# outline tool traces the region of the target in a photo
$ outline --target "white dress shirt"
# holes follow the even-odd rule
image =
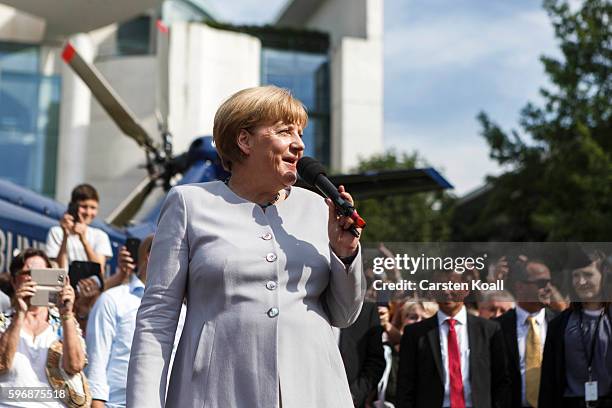
[[[467,325],[467,312],[464,305],[459,312],[452,318],[457,321],[455,328],[457,335],[460,354],[461,371],[464,390],[465,407],[472,407],[471,388],[469,379],[470,375],[469,356],[470,352]],[[443,364],[444,378],[444,396],[443,407],[450,407],[450,384],[448,354],[448,338],[449,324],[444,322],[451,318],[441,311],[438,311],[437,316],[439,328],[441,356]]]
[[[87,345],[92,351],[89,356],[89,363],[87,367],[87,375],[93,399],[106,401],[106,408],[120,408],[126,406],[126,387],[128,366],[132,345],[132,339],[136,324],[136,316],[144,291],[145,284],[133,273],[129,278],[129,282],[107,290],[100,297],[96,302],[89,316],[86,337]],[[183,304],[175,338],[175,346],[172,353],[170,366],[171,368],[176,348],[184,322],[185,314],[185,308]]]
[[[526,407],[530,406],[526,399],[525,390],[526,392],[525,379],[525,360],[526,344],[529,328],[529,324],[527,320],[528,316],[535,316],[536,326],[539,331],[539,334],[541,342],[542,352],[543,352],[547,329],[547,323],[545,317],[545,309],[543,308],[538,312],[534,313],[530,313],[523,309],[517,305],[516,308],[517,341],[519,353],[521,380],[521,392],[522,406]]]

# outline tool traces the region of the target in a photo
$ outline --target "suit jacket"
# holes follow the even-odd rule
[[[353,407],[352,399],[338,346],[330,325],[345,327],[357,319],[365,293],[365,283],[359,254],[350,266],[346,267],[330,249],[327,230],[328,208],[321,197],[305,189],[292,188],[287,199],[263,211],[261,207],[238,196],[221,181],[175,187],[169,192],[161,211],[148,265],[147,283],[137,317],[128,374],[127,403],[128,407],[234,408],[277,407],[281,397],[283,407]],[[187,295],[187,313],[181,338],[175,356],[166,398],[166,379],[182,300]]]
[[[444,399],[444,372],[440,346],[440,338],[437,315],[431,318],[405,327],[400,346],[400,362],[397,389],[397,408],[431,408],[442,407]],[[510,382],[507,370],[507,360],[505,346],[501,329],[498,323],[468,314],[467,321],[468,341],[470,349],[469,359],[470,365],[470,380],[473,406],[479,408],[501,408],[510,406]]]
[[[500,324],[503,332],[506,348],[508,355],[508,365],[511,384],[511,399],[513,408],[518,408],[522,407],[522,381],[520,369],[520,358],[517,337],[517,318],[516,309],[512,309],[507,312],[496,319]],[[545,319],[549,324],[556,314],[548,309],[545,309]]]
[[[357,321],[347,328],[341,330],[339,346],[346,372],[351,392],[355,406],[362,407],[371,391],[375,389],[382,376],[386,364],[382,342],[382,334],[383,330],[380,324],[376,303],[365,302]]]
[[[563,406],[563,396],[566,386],[565,345],[565,331],[573,309],[567,309],[561,313],[550,322],[548,326],[547,335],[544,350],[541,373],[540,387],[538,401],[538,407],[543,408],[555,408]]]

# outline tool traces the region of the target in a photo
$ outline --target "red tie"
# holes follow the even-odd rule
[[[461,362],[457,334],[455,328],[457,321],[451,318],[445,321],[449,324],[448,341],[448,361],[450,384],[450,408],[465,408],[465,404],[463,388],[463,384],[461,370]]]

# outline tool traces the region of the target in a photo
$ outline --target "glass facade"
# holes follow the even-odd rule
[[[199,22],[204,21],[210,21],[214,20],[213,16],[206,10],[208,6],[200,0],[165,0],[162,5],[162,13],[163,21],[167,24],[171,24],[174,22],[197,21]]]
[[[0,42],[0,177],[49,196],[54,196],[59,122],[60,90],[60,76],[43,76],[38,73],[39,61],[39,47]]]
[[[301,100],[307,108],[309,116],[309,123],[304,132],[303,139],[306,147],[305,154],[316,158],[326,165],[330,163],[330,112],[329,59],[326,53],[314,53],[283,49],[268,48],[264,47],[262,53],[261,83],[274,85],[292,90],[294,96]]]
[[[164,0],[156,11],[148,14],[143,14],[118,24],[117,30],[115,34],[115,41],[105,45],[99,48],[96,58],[100,60],[122,56],[141,55],[150,55],[155,54],[156,50],[157,32],[156,21],[160,15],[166,26],[175,22],[196,21],[209,21],[213,19],[211,15],[206,12],[205,6],[202,1],[192,0]]]
[[[134,18],[119,25],[116,34],[116,39],[117,55],[147,55],[153,53],[153,48],[151,32],[152,30],[152,20],[150,16],[146,15],[142,15]]]

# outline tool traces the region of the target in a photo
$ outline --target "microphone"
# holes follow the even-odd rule
[[[360,234],[356,227],[364,228],[366,224],[365,220],[360,216],[350,202],[342,198],[336,187],[327,177],[324,167],[316,160],[308,156],[304,156],[297,162],[297,170],[300,177],[308,184],[319,190],[326,198],[330,198],[336,207],[338,214],[352,218],[354,222],[349,229],[352,235],[359,238]]]

